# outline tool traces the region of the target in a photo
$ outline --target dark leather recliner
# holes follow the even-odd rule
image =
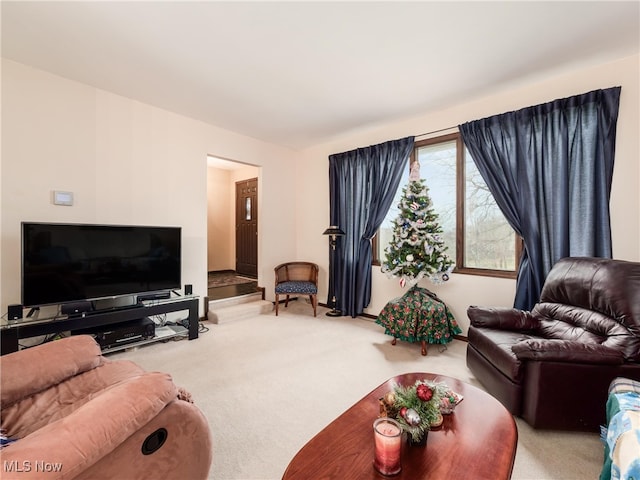
[[[617,376],[640,380],[640,263],[618,260],[580,257],[560,259],[548,274],[539,301],[530,312],[509,308],[468,307],[468,315],[471,323],[468,334],[467,365],[488,392],[502,402],[513,415],[520,416],[535,428],[597,431],[604,422],[608,385]]]

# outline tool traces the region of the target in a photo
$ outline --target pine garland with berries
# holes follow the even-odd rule
[[[440,403],[447,389],[446,385],[425,380],[416,381],[414,385],[408,386],[397,385],[391,395],[388,415],[398,421],[404,430],[410,434],[413,440],[418,442],[432,426],[442,421],[442,415],[440,411]]]

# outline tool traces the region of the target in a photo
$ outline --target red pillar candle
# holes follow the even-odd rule
[[[373,422],[374,432],[374,443],[375,447],[374,460],[374,468],[384,475],[395,475],[401,471],[401,461],[402,429],[399,423],[392,419],[388,418],[378,418]]]

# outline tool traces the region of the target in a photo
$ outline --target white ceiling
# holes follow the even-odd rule
[[[4,57],[252,137],[300,150],[349,132],[453,105],[569,70],[625,57],[639,53],[640,2],[626,2],[454,2],[301,2],[127,1],[17,2],[2,0],[2,55]]]

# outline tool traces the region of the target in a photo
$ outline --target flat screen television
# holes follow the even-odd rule
[[[93,300],[177,289],[181,287],[181,227],[36,223],[22,222],[21,242],[22,254],[21,270],[22,304],[29,307],[88,300]]]

